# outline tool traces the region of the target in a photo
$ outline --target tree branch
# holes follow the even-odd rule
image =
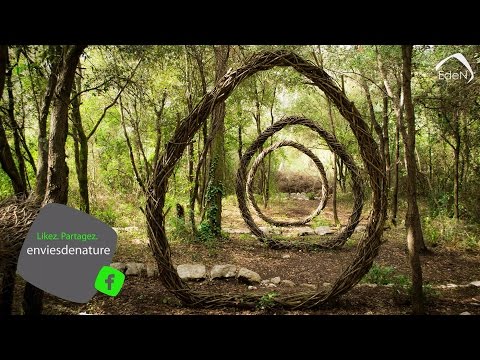
[[[116,104],[118,100],[122,93],[130,82],[134,75],[140,64],[144,58],[144,56],[142,56],[142,57],[137,64],[133,70],[130,76],[120,90],[114,99],[109,105],[105,107],[102,114],[98,120],[95,125],[87,136],[87,140],[88,140],[93,136],[97,129],[100,124],[105,117],[108,110]]]

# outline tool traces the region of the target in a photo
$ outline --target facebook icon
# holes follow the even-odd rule
[[[99,291],[107,295],[112,296],[116,296],[120,291],[123,285],[125,279],[125,275],[120,271],[109,266],[103,266],[100,270],[97,276],[95,283],[95,288]]]
[[[112,286],[112,285],[114,282],[115,274],[109,274],[106,279],[105,282],[107,284],[108,290],[111,290]]]

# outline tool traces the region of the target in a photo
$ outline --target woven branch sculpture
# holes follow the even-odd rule
[[[285,67],[289,66],[307,78],[314,85],[321,89],[348,122],[359,146],[360,154],[369,178],[369,185],[372,191],[372,208],[366,230],[358,245],[352,262],[340,275],[329,290],[318,292],[308,292],[291,295],[278,295],[272,299],[273,304],[285,308],[315,308],[348,291],[368,272],[379,250],[386,212],[385,173],[382,167],[378,147],[360,114],[354,105],[346,96],[325,71],[294,53],[285,51],[259,53],[253,56],[241,67],[233,71],[229,71],[216,85],[213,90],[206,94],[189,115],[181,121],[172,138],[167,144],[162,156],[155,165],[154,171],[149,181],[146,208],[146,218],[151,249],[158,265],[161,279],[166,288],[188,306],[217,307],[231,306],[249,308],[255,308],[261,298],[261,294],[219,294],[194,291],[179,277],[171,259],[171,253],[165,230],[164,208],[169,176],[195,134],[205,122],[216,104],[227,99],[233,90],[245,79],[260,71],[265,71],[277,66]],[[239,171],[244,177],[239,183],[246,183],[246,168]]]
[[[262,132],[250,146],[242,157],[237,174],[236,192],[240,211],[245,222],[254,235],[262,242],[265,242],[270,248],[277,249],[285,249],[290,248],[311,250],[320,249],[335,249],[343,246],[354,231],[359,221],[363,207],[363,186],[359,171],[353,160],[341,143],[331,134],[312,121],[302,117],[287,117],[278,121]],[[328,240],[317,243],[313,242],[291,242],[276,240],[268,237],[256,224],[247,205],[245,193],[245,188],[249,184],[245,185],[245,169],[247,169],[251,159],[259,148],[273,135],[288,125],[300,125],[305,126],[311,129],[321,136],[326,142],[332,151],[336,153],[342,160],[351,174],[352,182],[352,189],[354,201],[353,209],[346,226],[339,232],[328,238]]]
[[[294,226],[300,226],[308,223],[315,217],[319,215],[324,208],[327,202],[328,192],[328,182],[325,170],[322,163],[314,153],[301,144],[287,140],[283,140],[272,145],[262,151],[257,157],[251,167],[247,177],[247,185],[246,183],[248,199],[258,216],[266,222],[272,225],[281,227]],[[258,206],[255,200],[253,190],[253,181],[257,171],[264,158],[270,153],[279,148],[289,146],[295,148],[305,154],[312,160],[319,171],[322,185],[320,202],[318,206],[310,215],[303,219],[295,221],[281,221],[275,220],[265,215]]]
[[[22,198],[11,197],[0,202],[0,258],[4,261],[13,262],[16,264],[17,259],[26,236],[41,207],[41,202],[34,197]]]
[[[0,296],[4,305],[9,301],[6,297],[9,291],[13,292],[15,281],[18,258],[25,238],[33,222],[37,216],[41,206],[41,201],[33,197],[23,198],[11,197],[0,202]]]

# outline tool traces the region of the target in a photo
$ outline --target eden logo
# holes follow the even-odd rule
[[[435,69],[438,73],[438,78],[441,80],[450,80],[467,79],[469,74],[470,77],[466,84],[471,82],[474,78],[474,74],[472,68],[466,58],[460,53],[456,53],[449,56],[442,60],[436,65]],[[453,71],[442,71],[440,70],[443,65],[452,58],[454,58],[460,62],[466,69],[465,71],[451,72]]]
[[[109,266],[103,266],[100,270],[95,281],[94,285],[97,290],[107,295],[112,296],[116,296],[120,291],[123,285],[125,279],[125,275],[121,272]]]

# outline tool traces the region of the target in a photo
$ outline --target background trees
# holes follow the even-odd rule
[[[112,225],[125,226],[142,223],[146,189],[153,166],[175,131],[179,120],[191,112],[202,97],[231,68],[235,68],[258,50],[284,48],[297,52],[322,67],[331,74],[371,125],[370,130],[379,144],[388,180],[385,189],[389,196],[389,217],[395,226],[406,225],[421,248],[442,241],[433,228],[451,220],[459,224],[478,224],[480,220],[480,160],[479,89],[477,77],[471,82],[439,79],[434,69],[436,62],[458,51],[467,57],[475,72],[480,49],[476,46],[314,46],[92,46],[24,46],[0,46],[0,199],[13,195],[21,197],[34,192],[45,201],[65,202],[92,214]],[[336,135],[354,157],[359,158],[356,142],[342,118],[319,91],[290,69],[275,69],[257,74],[240,85],[228,100],[215,108],[212,117],[197,135],[175,169],[166,199],[169,225],[182,237],[206,241],[221,238],[222,203],[231,199],[237,164],[244,150],[260,132],[285,115],[303,115],[316,120]],[[281,190],[291,177],[297,185],[299,177],[314,174],[308,160],[291,149],[282,149],[269,155],[261,166],[255,181],[255,190],[264,207],[268,207],[271,198],[280,197]],[[341,161],[328,151],[328,147],[305,129],[287,128],[270,141],[288,138],[299,140],[314,151],[325,162],[334,198],[349,199],[349,175]],[[444,70],[458,70],[459,64],[453,60],[445,64]],[[315,187],[302,189],[314,198]],[[407,219],[402,219],[407,207]]]

